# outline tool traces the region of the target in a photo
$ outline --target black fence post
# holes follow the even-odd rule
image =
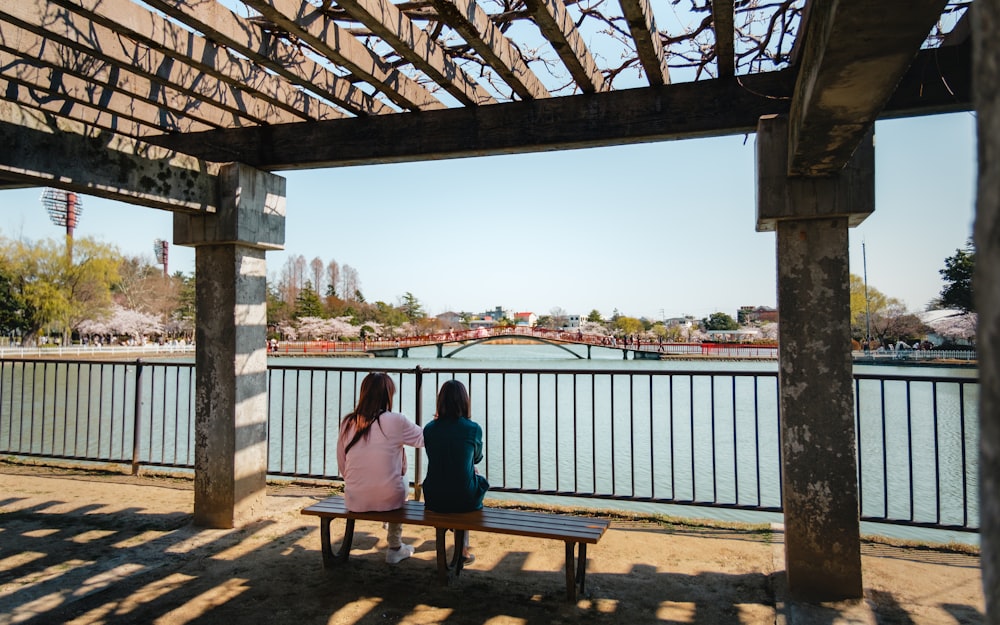
[[[415,407],[414,414],[415,422],[418,426],[423,427],[422,408],[422,397],[423,375],[422,367],[418,365],[415,369]],[[420,501],[422,494],[422,482],[421,478],[423,471],[423,455],[421,449],[415,449],[414,486],[414,500]]]
[[[136,364],[134,394],[133,419],[133,445],[131,467],[131,475],[139,475],[140,438],[141,434],[140,422],[141,424],[141,413],[142,369],[143,367],[141,359],[136,358]]]

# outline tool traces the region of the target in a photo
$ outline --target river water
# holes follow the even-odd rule
[[[473,416],[484,430],[485,460],[478,468],[492,484],[491,497],[736,521],[781,522],[781,513],[755,510],[780,508],[781,496],[776,361],[702,360],[623,360],[620,349],[591,348],[591,359],[579,359],[553,345],[481,345],[468,348],[449,358],[438,358],[436,347],[410,349],[407,358],[269,357],[269,473],[292,476],[338,476],[334,451],[338,419],[353,408],[361,379],[368,370],[389,370],[398,384],[397,409],[423,424],[433,417],[436,390],[445,379],[457,378],[469,387]],[[916,528],[915,524],[978,527],[976,460],[978,437],[976,369],[954,367],[867,365],[855,367],[862,517],[898,520],[905,524],[863,523],[863,532],[916,540],[977,542],[978,533]],[[74,368],[48,364],[25,370],[13,360],[0,363],[0,452],[128,462],[136,445],[143,463],[162,466],[190,466],[193,462],[193,369],[185,358],[181,368],[163,360],[144,366],[141,381],[134,365],[79,364]],[[410,479],[417,482],[424,458],[409,450]],[[586,347],[572,346],[573,353],[586,357]]]
[[[517,490],[581,493],[585,498],[494,492],[490,496],[514,499],[530,498],[576,506],[617,507],[645,512],[741,521],[781,522],[781,514],[753,511],[726,506],[781,506],[776,361],[623,360],[621,350],[592,348],[591,359],[578,359],[550,345],[484,345],[468,348],[450,358],[438,358],[436,347],[410,349],[408,358],[345,358],[287,357],[272,359],[271,365],[352,367],[398,371],[401,386],[397,408],[415,419],[416,399],[406,377],[417,365],[426,370],[421,403],[422,421],[432,418],[434,389],[452,376],[466,383],[473,401],[473,417],[484,429],[486,459],[480,469],[495,487]],[[862,515],[960,526],[968,516],[976,526],[977,384],[951,385],[942,380],[975,380],[978,371],[969,368],[877,365],[856,366]],[[976,533],[864,522],[862,532],[915,540],[977,542]],[[323,396],[329,413],[344,413],[353,406],[352,398]],[[906,382],[895,378],[937,378],[938,383]],[[482,369],[505,370],[510,374],[481,374]],[[681,500],[685,505],[635,500]],[[695,505],[706,500],[721,505],[709,507]],[[585,358],[586,349],[578,346],[571,349]]]

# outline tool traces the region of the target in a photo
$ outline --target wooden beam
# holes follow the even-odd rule
[[[150,6],[183,23],[221,45],[229,48],[283,77],[292,83],[325,99],[339,103],[346,108],[350,108],[348,102],[354,100],[351,90],[355,89],[346,78],[342,78],[312,60],[299,49],[282,42],[279,38],[263,32],[260,26],[236,15],[214,0],[201,0],[194,2],[187,0],[143,0]],[[397,112],[392,107],[376,99],[363,101],[368,108],[351,108],[356,113],[362,115],[379,115]]]
[[[790,114],[789,151],[789,174],[811,176],[831,175],[842,169],[863,137],[883,110],[945,6],[948,0],[889,0],[873,3],[863,0],[814,0],[810,5],[807,22],[801,27],[802,53],[799,74]]]
[[[337,5],[381,38],[401,56],[423,72],[462,103],[473,106],[497,103],[492,95],[471,78],[445,52],[438,44],[419,28],[389,0],[338,0]],[[287,0],[251,0],[250,3],[269,19],[276,19],[273,9],[265,11],[266,7],[287,3]],[[331,22],[325,16],[321,19],[325,22]],[[285,18],[294,14],[283,14]]]
[[[534,99],[550,97],[549,91],[525,63],[519,51],[503,33],[494,24],[488,15],[475,0],[431,0],[439,15],[447,24],[461,35],[465,40],[503,79],[521,99]]]
[[[547,151],[755,132],[759,116],[788,113],[796,76],[794,68],[776,72],[628,90],[422,113],[418,116],[400,115],[153,137],[149,141],[213,161],[236,160],[264,170],[315,168]],[[900,83],[900,89],[882,112],[888,117],[966,111],[971,109],[970,47],[922,51]]]
[[[567,11],[562,0],[525,0],[529,11],[544,37],[549,41],[580,89],[585,93],[593,93],[607,91],[610,87],[606,82]]]
[[[47,68],[58,83],[49,86],[68,94],[67,89],[75,85],[73,97],[82,96],[84,102],[104,102],[113,112],[132,117],[140,117],[149,123],[154,123],[167,131],[190,131],[207,126],[217,128],[242,125],[232,112],[221,108],[210,102],[194,100],[178,91],[130,71],[127,66],[92,57],[76,48],[20,28],[10,23],[0,21],[0,48],[25,62],[7,68],[5,72],[9,78],[29,84],[35,84],[44,78],[33,76],[30,67]]]
[[[465,107],[411,115],[397,115],[196,133],[152,138],[153,142],[209,160],[232,159],[265,170],[328,167],[546,151],[753,132],[761,115],[787,112],[795,74],[788,70],[776,73],[734,78],[508,103],[485,107]]]
[[[51,186],[140,205],[174,211],[214,213],[218,207],[216,176],[220,166],[119,135],[87,127],[77,122],[58,118],[6,101],[0,101],[0,158],[0,178],[37,186]]]
[[[658,30],[656,26],[653,12],[648,0],[619,0],[625,18],[628,24],[636,49],[638,56],[650,84],[654,86],[670,84],[669,70]]]
[[[0,3],[0,15],[5,15],[15,21],[17,25],[37,35],[46,44],[51,41],[142,75],[155,83],[174,88],[192,98],[229,111],[234,116],[226,126],[297,121],[301,119],[268,103],[245,97],[230,86],[160,53],[146,48],[106,27],[42,0],[21,0],[16,3]],[[67,58],[80,58],[75,54]]]
[[[396,104],[410,110],[432,110],[444,108],[444,104],[419,83],[391,65],[331,20],[327,20],[320,10],[305,3],[288,0],[247,0],[246,4],[258,11],[269,21],[300,39],[321,54],[381,91]],[[185,4],[185,0],[169,0],[170,4]],[[166,0],[158,0],[158,4]]]
[[[715,52],[719,77],[726,77],[735,75],[735,57],[734,34],[735,29],[734,12],[734,0],[712,0],[713,29],[715,36]]]
[[[231,55],[223,48],[194,33],[169,22],[157,14],[144,10],[128,0],[51,0],[80,15],[139,42],[158,52],[184,63],[247,94],[249,98],[261,99],[294,115],[297,121],[313,119],[333,119],[346,117],[345,113],[303,92],[283,78],[267,72],[242,59]],[[340,104],[349,110],[362,110],[371,108],[371,96],[348,84],[346,88],[349,94]]]
[[[24,105],[42,109],[72,119],[129,136],[138,137],[161,134],[165,128],[183,132],[205,131],[220,125],[205,124],[195,119],[176,114],[157,104],[152,104],[131,94],[114,88],[121,73],[101,67],[100,75],[106,80],[89,80],[44,64],[36,59],[15,56],[4,50],[0,50],[0,75],[6,80],[5,99],[18,102]],[[0,32],[5,32],[11,27],[0,23]],[[53,46],[48,46],[46,51],[51,53]]]

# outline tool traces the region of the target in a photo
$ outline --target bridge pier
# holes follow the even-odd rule
[[[437,358],[443,358],[443,344],[438,344],[436,345],[437,351]]]
[[[588,360],[591,359],[591,346],[589,345],[587,345],[587,358]]]

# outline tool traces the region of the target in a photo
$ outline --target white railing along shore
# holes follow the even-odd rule
[[[87,357],[110,358],[157,355],[162,356],[181,354],[192,354],[196,351],[194,344],[147,344],[134,346],[120,345],[107,345],[103,346],[89,345],[54,346],[36,347],[0,346],[0,359]]]

